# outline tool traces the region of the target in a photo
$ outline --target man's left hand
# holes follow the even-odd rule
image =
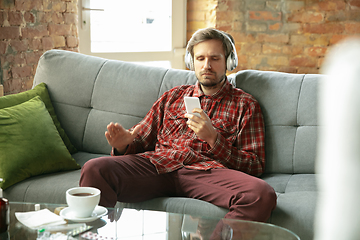
[[[217,134],[218,134],[216,130],[213,126],[211,121],[207,114],[201,109],[199,108],[195,108],[194,110],[193,108],[193,113],[199,113],[200,117],[197,116],[193,114],[189,114],[187,113],[183,116],[187,118],[188,118],[187,124],[189,128],[193,130],[199,138],[205,141],[212,147],[213,147],[215,143],[217,138]]]

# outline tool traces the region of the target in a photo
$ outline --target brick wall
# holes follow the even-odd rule
[[[237,51],[239,59],[239,67],[233,71],[245,69],[251,69],[277,71],[295,73],[318,73],[325,55],[331,46],[345,38],[356,35],[360,35],[360,0],[331,0],[327,1],[315,0],[295,0],[291,1],[283,0],[205,0],[188,0],[188,22],[187,26],[188,32],[187,37],[190,38],[193,32],[200,28],[209,27],[215,27],[230,33],[235,38]]]
[[[55,49],[64,49],[74,51],[78,51],[78,33],[77,24],[78,20],[77,11],[77,0],[0,0],[0,84],[3,84],[5,95],[20,92],[31,89],[35,72],[39,58],[46,50]]]
[[[360,35],[360,0],[331,0],[327,1],[313,0],[295,0],[291,1],[283,0],[187,0],[188,40],[197,29],[207,27],[215,27],[228,32],[234,36],[239,59],[239,67],[233,71],[245,69],[269,70],[296,73],[318,73],[324,56],[330,47],[342,39],[351,36]],[[77,8],[77,0],[0,0],[0,84],[4,85],[5,94],[17,93],[31,88],[38,60],[44,51],[55,48],[78,51]]]

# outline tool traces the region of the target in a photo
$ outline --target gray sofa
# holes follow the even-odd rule
[[[192,71],[158,68],[88,56],[77,53],[59,50],[50,50],[40,58],[34,81],[34,86],[42,82],[46,83],[57,115],[70,140],[79,151],[72,156],[81,165],[93,158],[108,155],[111,150],[104,136],[107,124],[111,122],[119,122],[126,128],[130,128],[143,118],[157,98],[172,87],[183,84],[193,84],[197,81]],[[317,87],[320,75],[291,74],[250,70],[244,70],[231,75],[229,80],[238,87],[251,94],[259,101],[263,111],[266,127],[266,172],[261,177],[274,188],[278,196],[277,207],[273,212],[269,222],[286,228],[296,233],[304,240],[313,238],[315,208],[317,200],[317,188],[315,170],[315,163],[317,135]],[[5,189],[4,194],[10,201],[60,203],[65,203],[65,190],[78,185],[80,170],[43,175],[30,178]],[[121,203],[125,206],[142,209],[163,210],[173,212],[212,217],[223,217],[227,210],[199,200],[183,198],[159,198],[135,204]]]

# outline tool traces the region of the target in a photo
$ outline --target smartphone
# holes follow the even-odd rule
[[[198,113],[194,113],[191,111],[195,108],[200,108],[201,110],[200,102],[198,97],[184,97],[184,100],[187,113],[193,114],[199,117],[200,117],[200,114]]]

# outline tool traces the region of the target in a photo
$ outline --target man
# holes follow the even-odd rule
[[[276,196],[274,190],[264,181],[256,177],[262,174],[265,164],[264,137],[264,125],[260,107],[253,97],[239,89],[233,88],[225,76],[226,71],[235,68],[237,63],[236,50],[231,36],[218,30],[209,28],[197,31],[188,43],[186,61],[190,68],[195,71],[198,81],[195,85],[175,87],[162,95],[141,122],[129,130],[124,129],[119,123],[110,123],[105,134],[108,142],[113,148],[112,157],[104,157],[88,161],[82,169],[80,186],[94,186],[102,191],[100,204],[111,208],[118,202],[139,202],[157,197],[178,196],[200,199],[228,209],[227,218],[266,222],[276,205]],[[184,96],[199,97],[202,109],[196,108],[193,113],[200,113],[200,117],[185,113]]]

